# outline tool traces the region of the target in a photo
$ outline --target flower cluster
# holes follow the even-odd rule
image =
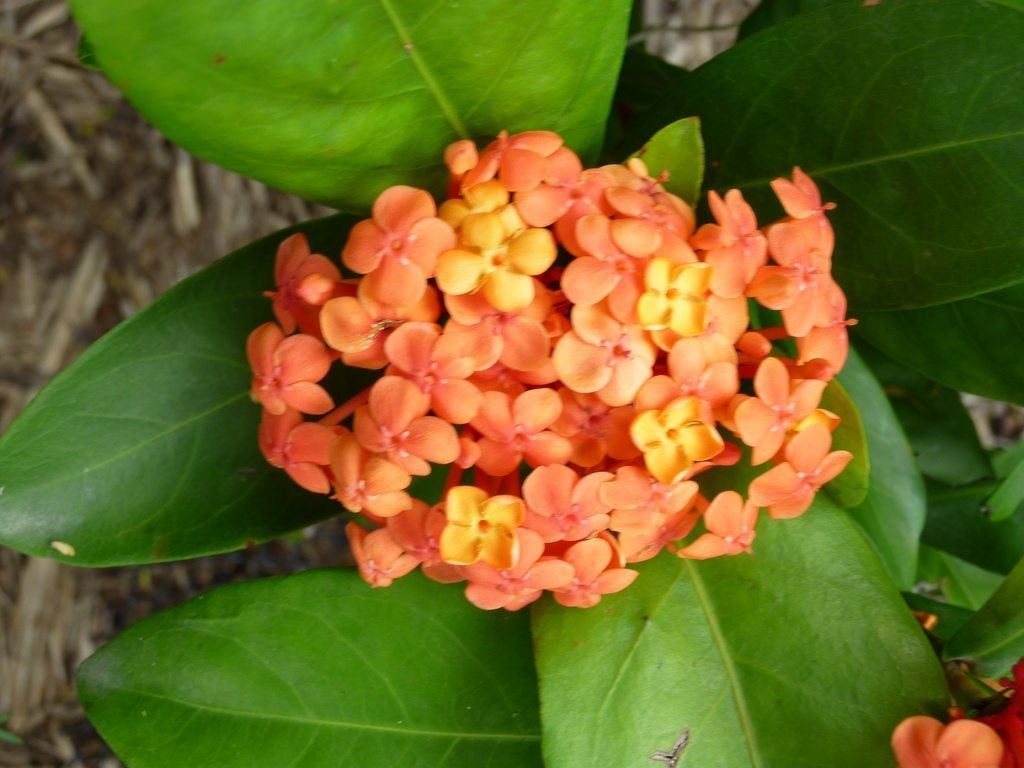
[[[845,297],[831,276],[833,233],[816,185],[800,170],[771,184],[788,216],[763,228],[738,189],[708,196],[714,222],[697,227],[694,211],[638,160],[588,170],[556,133],[537,131],[499,137],[480,151],[471,141],[456,141],[444,154],[450,173],[449,196],[440,206],[423,190],[397,185],[378,196],[370,218],[354,226],[340,257],[352,280],[295,234],[279,247],[272,300],[277,321],[257,328],[249,339],[253,397],[265,408],[259,437],[266,459],[311,492],[330,494],[362,519],[347,527],[362,576],[373,586],[385,586],[417,567],[438,582],[467,581],[466,597],[482,609],[520,609],[548,590],[562,605],[587,607],[628,586],[638,574],[627,566],[668,550],[687,559],[748,553],[761,509],[773,518],[791,518],[806,511],[820,487],[841,472],[852,456],[831,448],[838,417],[818,407],[826,384],[843,367],[848,347]],[[705,497],[697,480],[702,472],[740,461],[744,445],[752,465],[769,467],[751,483],[745,498],[733,490]],[[367,390],[337,405],[322,382],[334,362],[383,372]],[[435,465],[449,465],[440,503],[431,506],[409,495],[411,479],[433,474]]]
[[[1011,677],[998,681],[1002,688],[985,706],[986,711],[993,708],[997,710],[994,714],[981,714],[975,719],[967,719],[959,709],[954,710],[952,722],[947,725],[931,717],[917,716],[907,718],[898,725],[892,737],[892,743],[900,768],[1024,768],[1024,699],[1020,692],[1024,687],[1024,658],[1013,666]]]

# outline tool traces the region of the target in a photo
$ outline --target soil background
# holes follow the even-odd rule
[[[282,227],[330,212],[197,159],[169,143],[130,106],[100,73],[80,66],[77,56],[79,34],[64,0],[0,0],[0,434],[46,382],[98,337],[183,278],[239,246]],[[166,565],[96,570],[77,569],[0,548],[0,716],[10,716],[4,728],[21,738],[21,745],[0,741],[0,768],[116,768],[121,765],[89,725],[74,694],[74,670],[82,660],[128,625],[220,583],[344,563],[346,553],[340,524],[330,521],[298,535],[243,552]],[[650,27],[635,37],[676,64],[694,67],[734,41],[736,26],[756,0],[645,0]]]

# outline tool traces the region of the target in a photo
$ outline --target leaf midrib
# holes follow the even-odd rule
[[[110,689],[125,693],[162,701],[181,706],[233,717],[299,724],[299,725],[393,734],[403,736],[440,739],[468,739],[525,742],[539,742],[541,734],[524,734],[493,732],[475,732],[445,731],[417,728],[408,728],[275,713],[256,712],[190,701],[167,695],[138,689],[117,686]]]
[[[744,692],[739,680],[739,676],[713,606],[707,592],[702,578],[693,562],[684,558],[683,563],[687,569],[694,588],[694,592],[700,604],[721,659],[723,668],[732,690],[735,707],[754,768],[763,768],[763,764],[753,731],[752,721]]]
[[[81,468],[74,473],[55,478],[45,483],[31,486],[23,490],[15,489],[8,492],[4,497],[14,497],[21,493],[40,492],[73,480],[82,474],[95,471],[115,463],[139,450],[172,434],[199,420],[203,419],[232,405],[248,396],[249,392],[244,390],[200,413],[191,416],[156,434],[134,444],[125,449],[106,458],[96,464]]]
[[[1006,133],[981,136],[966,140],[954,140],[932,144],[909,150],[865,158],[851,162],[804,169],[809,175],[823,177],[829,174],[919,156],[950,149],[957,149],[963,147],[1014,138],[1024,137],[1024,130]],[[742,189],[764,186],[774,179],[778,175],[751,180],[731,183],[730,187]]]
[[[409,53],[410,59],[418,72],[426,87],[438,105],[445,118],[459,137],[468,138],[469,132],[441,87],[416,46],[391,0],[378,0],[404,49]]]

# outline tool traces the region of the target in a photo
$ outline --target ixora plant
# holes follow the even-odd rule
[[[689,73],[626,46],[630,26],[644,23],[625,0],[259,2],[73,0],[92,57],[147,117],[187,150],[344,212],[267,236],[193,276],[107,335],[47,387],[0,440],[0,544],[83,567],[149,563],[229,551],[343,514],[357,566],[222,587],[129,629],[80,668],[79,695],[96,728],[131,768],[332,766],[637,766],[1024,767],[1024,699],[1019,698],[1024,650],[1024,449],[983,450],[956,390],[1024,404],[1024,244],[1019,223],[1024,202],[1024,11],[1010,0],[767,1],[744,23],[738,45]]]

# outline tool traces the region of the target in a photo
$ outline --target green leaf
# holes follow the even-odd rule
[[[841,423],[833,435],[833,450],[847,450],[853,454],[853,458],[841,474],[825,486],[825,490],[838,505],[845,508],[854,507],[865,501],[869,491],[869,475],[871,462],[869,454],[869,445],[865,432],[865,427],[859,409],[839,379],[833,379],[825,389],[820,407],[832,412],[840,417]]]
[[[572,148],[591,157],[599,148],[623,52],[631,3],[621,0],[605,2],[532,0],[426,3],[415,0],[353,0],[238,3],[231,0],[135,0],[73,0],[74,15],[91,41],[103,70],[137,108],[173,141],[199,156],[282,189],[347,210],[365,210],[384,187],[405,183],[442,191],[445,172],[440,156],[447,143],[459,138],[485,138],[504,130],[548,129],[560,132]]]
[[[838,379],[848,392],[863,419],[870,459],[870,475],[867,495],[861,503],[849,511],[854,520],[863,528],[896,584],[902,589],[908,589],[913,585],[916,572],[918,543],[925,522],[926,508],[924,484],[915,464],[909,443],[883,390],[859,355],[852,351]]]
[[[290,765],[306,768],[358,768],[394,766],[483,766],[517,768],[540,767],[537,693],[525,615],[483,612],[468,604],[458,587],[434,585],[418,574],[409,575],[386,592],[371,592],[354,571],[326,570],[223,587],[138,624],[97,652],[78,672],[79,695],[94,726],[131,768],[279,768]]]
[[[1006,289],[932,307],[891,312],[868,312],[861,315],[857,332],[886,355],[949,387],[999,400],[1024,404],[1024,357],[1018,353],[1024,346],[1024,282]]]
[[[882,383],[911,442],[920,471],[927,476],[949,485],[963,485],[993,476],[991,462],[980,442],[975,425],[963,404],[958,393],[936,383],[929,378],[877,353],[874,349],[861,344],[861,349],[873,372]]]
[[[692,117],[679,120],[666,126],[653,135],[650,139],[635,155],[645,162],[651,174],[656,177],[665,170],[670,175],[664,185],[669,191],[681,197],[694,206],[700,194],[704,170],[704,152],[699,118]]]
[[[89,40],[83,35],[81,35],[78,42],[77,51],[77,57],[80,65],[88,69],[99,70],[100,68],[95,56],[95,53]]]
[[[284,473],[266,464],[256,444],[260,410],[249,399],[250,375],[244,345],[250,330],[271,318],[270,303],[260,292],[273,286],[273,258],[279,242],[293,230],[285,230],[243,248],[188,279],[97,342],[41,392],[0,439],[0,543],[37,556],[52,556],[77,565],[102,566],[171,560],[236,549],[339,513],[338,504],[299,489]],[[301,227],[323,253],[337,254],[352,220],[333,216]],[[335,394],[366,385],[363,376],[353,374]]]
[[[964,659],[970,661],[980,674],[987,677],[998,677],[1009,672],[1012,665],[1024,655],[1024,560],[1009,575],[989,599],[959,630],[944,648],[944,656],[948,659]]]
[[[784,21],[798,14],[819,9],[837,2],[857,3],[863,0],[761,0],[757,7],[749,14],[740,26],[739,33],[739,39],[743,39],[755,33]]]
[[[1008,573],[1024,555],[1024,510],[1019,510],[1009,518],[998,522],[991,521],[985,511],[985,502],[996,487],[994,480],[955,489],[935,482],[927,482],[928,502],[928,516],[922,536],[923,542],[989,571],[1004,574]]]
[[[1017,283],[1024,279],[1023,236],[1019,223],[1024,205],[1024,113],[1024,69],[1019,66],[1020,40],[1024,38],[1024,14],[1012,8],[978,0],[905,0],[878,4],[840,3],[798,15],[748,38],[696,70],[664,99],[665,108],[651,118],[654,127],[681,116],[701,116],[708,162],[708,189],[740,188],[767,219],[768,181],[799,166],[821,184],[825,199],[839,203],[831,216],[836,229],[835,273],[856,311],[921,306],[957,299]]]
[[[951,604],[971,610],[977,610],[995,591],[1003,580],[1001,576],[962,560],[946,552],[922,544],[919,551],[919,579],[936,586]]]
[[[640,565],[640,577],[629,590],[605,598],[599,606],[583,611],[565,611],[544,603],[534,613],[534,633],[544,719],[544,755],[547,768],[590,766],[647,768],[655,750],[670,750],[684,728],[691,731],[683,765],[735,768],[811,765],[845,768],[892,765],[889,739],[894,726],[909,714],[942,713],[946,696],[942,672],[924,636],[853,523],[821,495],[810,512],[796,520],[759,522],[754,554],[694,563],[665,554]]]
[[[1019,509],[1024,498],[1024,462],[1020,462],[1016,467],[997,487],[991,496],[987,500],[985,505],[990,514],[990,519],[994,522],[1003,521],[1010,517]]]
[[[620,71],[605,137],[605,144],[602,154],[602,161],[606,163],[618,163],[638,146],[649,138],[652,128],[647,127],[645,116],[662,102],[665,92],[677,86],[688,73],[685,69],[672,65],[660,57],[648,54],[642,43],[627,47]]]

